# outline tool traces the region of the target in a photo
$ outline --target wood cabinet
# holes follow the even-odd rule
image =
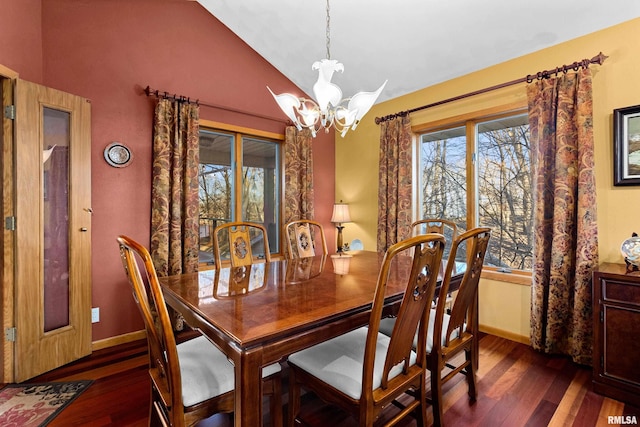
[[[594,342],[593,365],[593,381],[594,391],[614,399],[640,406],[640,272],[626,272],[626,265],[604,263],[594,272],[593,291]]]

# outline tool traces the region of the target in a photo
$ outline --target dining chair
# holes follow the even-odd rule
[[[477,397],[476,377],[479,353],[478,320],[478,285],[491,233],[491,228],[479,227],[463,233],[453,242],[440,292],[448,292],[455,263],[455,258],[459,251],[465,251],[466,267],[450,312],[448,312],[445,299],[440,299],[435,309],[435,317],[432,312],[433,321],[429,326],[429,334],[427,338],[427,367],[430,373],[431,395],[435,426],[442,426],[443,402],[442,385],[459,373],[464,374],[468,385],[468,394],[470,401],[475,401]],[[455,366],[453,359],[464,351],[465,356],[463,361]]]
[[[149,425],[180,426],[190,426],[217,413],[232,413],[234,409],[234,368],[223,352],[203,335],[177,344],[171,325],[169,315],[151,256],[146,248],[129,237],[122,235],[117,238],[124,268],[132,288],[133,295],[144,321],[147,339],[149,356],[149,373],[151,381],[151,394],[149,416]],[[263,391],[270,396],[270,407],[273,426],[282,424],[281,379],[281,367],[277,363],[263,367]],[[139,263],[143,265],[144,277],[139,267]]]
[[[290,221],[285,227],[285,234],[287,238],[288,255],[289,259],[310,257],[320,254],[316,252],[318,240],[320,243],[323,255],[328,254],[326,239],[323,227],[319,222],[313,220],[303,219]]]
[[[413,399],[402,400],[402,407],[388,425],[392,425],[415,411],[419,417],[419,425],[426,425],[425,389],[426,373],[426,331],[424,326],[429,323],[430,303],[434,296],[438,271],[444,246],[443,235],[433,233],[407,239],[391,246],[385,253],[379,273],[368,325],[292,354],[288,357],[289,368],[289,426],[293,427],[300,409],[301,388],[312,390],[322,400],[340,407],[358,419],[361,426],[371,426],[386,407],[411,390],[417,392]],[[413,256],[406,289],[400,304],[396,325],[390,338],[378,332],[379,323],[385,302],[385,292],[392,262],[399,254],[409,254]],[[417,351],[412,350],[413,339],[419,327],[421,331]]]
[[[213,245],[216,268],[220,268],[222,260],[221,253],[222,248],[228,249],[231,266],[235,267],[246,265],[250,265],[255,262],[253,254],[253,246],[259,243],[263,250],[263,254],[265,262],[270,262],[270,252],[266,228],[258,223],[238,221],[221,224],[214,229],[213,238]],[[221,238],[222,234],[225,234],[225,239]]]
[[[452,304],[445,299],[439,298],[435,307],[431,309],[426,341],[427,361],[431,384],[431,401],[433,408],[435,426],[442,425],[442,384],[448,381],[458,373],[465,373],[468,384],[470,398],[473,402],[477,398],[476,379],[478,355],[477,295],[478,284],[490,236],[490,228],[478,227],[463,233],[453,241],[439,292],[441,295],[449,292],[452,277],[456,267],[456,258],[465,256],[466,268]],[[390,336],[397,320],[393,316],[381,319],[380,332]],[[457,366],[452,366],[451,360],[463,351],[466,353],[465,361]],[[412,348],[418,348],[419,335],[415,335]],[[451,370],[443,377],[440,375],[445,367]],[[440,336],[440,340],[433,338]]]
[[[425,233],[438,233],[444,235],[446,240],[445,249],[443,255],[443,260],[447,260],[451,256],[450,249],[451,243],[457,238],[458,232],[457,224],[453,221],[439,218],[426,218],[416,221],[411,224],[411,228],[413,235],[417,235]],[[448,292],[446,296],[449,309],[454,296],[452,292]]]

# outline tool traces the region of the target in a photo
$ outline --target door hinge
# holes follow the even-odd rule
[[[604,313],[602,309],[600,312],[600,322],[603,323],[604,323]]]
[[[16,110],[15,105],[9,105],[4,107],[4,117],[11,120],[15,120],[16,116]]]
[[[16,340],[16,327],[5,328],[5,337],[6,341],[13,342],[17,341]]]
[[[9,217],[5,217],[5,228],[6,230],[15,231],[16,229],[16,220],[15,216],[11,216]]]

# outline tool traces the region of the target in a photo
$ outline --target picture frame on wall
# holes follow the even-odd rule
[[[614,163],[614,186],[640,185],[640,105],[637,105],[613,110]]]

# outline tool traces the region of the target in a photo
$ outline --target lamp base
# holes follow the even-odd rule
[[[343,251],[343,240],[342,231],[344,227],[340,224],[339,223],[336,227],[338,231],[337,240],[337,253],[342,253]]]

